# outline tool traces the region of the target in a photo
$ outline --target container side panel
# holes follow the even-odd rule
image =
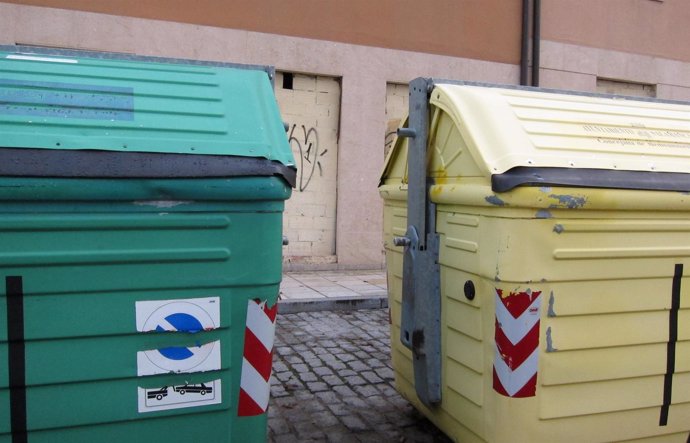
[[[274,307],[281,278],[282,206],[259,192],[253,201],[181,201],[172,193],[164,200],[144,200],[140,202],[86,201],[65,201],[52,194],[53,201],[17,202],[24,210],[0,212],[0,231],[5,239],[0,257],[4,276],[21,276],[24,290],[27,413],[30,441],[95,441],[97,436],[149,436],[152,441],[189,441],[198,439],[199,426],[208,429],[207,438],[221,442],[244,437],[237,430],[256,429],[250,438],[265,439],[265,414],[250,419],[236,417],[249,301],[255,299]],[[7,365],[1,365],[0,376],[0,440],[10,433]],[[214,299],[219,305],[217,314],[172,311],[179,305]],[[138,332],[138,303],[153,303],[149,318],[160,315],[151,332]],[[0,354],[7,355],[7,317],[4,287],[0,297]],[[157,355],[158,370],[143,369],[140,355]],[[212,326],[203,326],[204,316],[218,315]],[[229,188],[225,180],[217,180],[217,189]],[[199,358],[187,367],[179,363],[189,358]],[[155,183],[139,184],[150,192]],[[214,352],[201,355],[210,346]]]

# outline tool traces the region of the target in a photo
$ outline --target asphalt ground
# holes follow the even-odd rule
[[[388,309],[371,309],[279,313],[277,320],[268,426],[269,442],[451,442],[448,438],[397,393],[393,385],[393,373],[390,356]]]

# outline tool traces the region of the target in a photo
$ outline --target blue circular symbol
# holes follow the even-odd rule
[[[174,327],[176,331],[183,332],[195,333],[203,330],[203,326],[198,319],[191,315],[184,313],[175,313],[164,318],[170,325]],[[168,359],[175,360],[184,360],[193,356],[195,354],[186,347],[168,347],[166,348],[158,349],[158,352]],[[157,324],[156,331],[165,332],[166,329]]]

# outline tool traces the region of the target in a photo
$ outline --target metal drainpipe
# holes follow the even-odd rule
[[[522,23],[521,46],[520,75],[520,86],[528,86],[528,80],[529,71],[528,73],[529,59],[529,12],[530,0],[522,0]]]
[[[540,50],[540,33],[541,11],[541,0],[534,0],[533,23],[533,28],[532,61],[532,86],[537,87],[539,86]]]

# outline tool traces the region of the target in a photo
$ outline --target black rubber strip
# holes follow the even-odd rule
[[[506,192],[520,186],[594,188],[640,190],[656,190],[686,192],[690,191],[690,174],[680,173],[641,171],[630,171],[580,168],[536,167],[516,167],[501,174],[491,175],[492,188],[493,192]]]
[[[666,426],[668,422],[668,416],[672,398],[672,388],[673,376],[675,371],[676,349],[676,344],[678,336],[678,314],[680,306],[681,283],[683,275],[683,264],[676,264],[673,280],[672,289],[672,301],[669,313],[669,340],[667,346],[667,369],[664,380],[663,402],[660,415],[659,426]]]
[[[296,184],[296,169],[292,166],[287,166],[279,162],[261,158],[221,155],[204,155],[140,152],[127,152],[99,150],[34,149],[32,148],[2,148],[0,152],[0,176],[13,177],[93,178],[225,178],[247,176],[277,176],[283,178],[292,188]]]
[[[6,281],[7,321],[9,350],[8,355],[9,382],[10,394],[10,416],[12,443],[27,443],[28,439],[27,430],[27,422],[25,364],[24,317],[23,282],[22,277],[16,276],[7,276]]]

